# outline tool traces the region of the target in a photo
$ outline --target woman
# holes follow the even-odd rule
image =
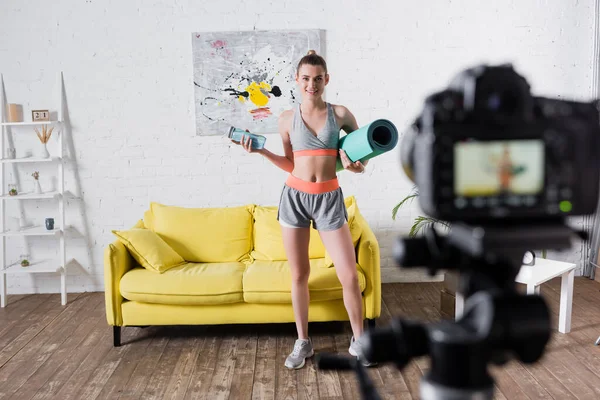
[[[281,225],[283,241],[292,274],[292,301],[298,335],[293,351],[286,359],[285,366],[291,369],[299,369],[305,365],[305,359],[314,355],[312,343],[308,335],[308,315],[309,297],[308,280],[310,272],[309,256],[308,252],[311,222],[319,234],[334,263],[337,275],[343,287],[343,298],[353,332],[349,352],[366,365],[370,365],[362,354],[361,339],[363,332],[363,319],[362,298],[359,286],[356,265],[355,251],[347,221],[347,215],[343,194],[336,177],[336,162],[339,153],[344,169],[357,173],[363,173],[367,163],[351,162],[343,150],[339,149],[339,129],[349,133],[359,128],[353,114],[344,106],[327,104],[322,98],[325,87],[330,81],[325,60],[312,50],[299,61],[295,78],[302,96],[302,102],[292,110],[284,111],[279,118],[278,124],[285,155],[280,157],[265,149],[252,150],[250,138],[243,138],[240,143],[246,151],[260,153],[278,167],[290,173],[282,191],[277,218]]]

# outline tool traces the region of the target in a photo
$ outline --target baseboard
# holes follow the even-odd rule
[[[443,274],[439,274],[432,277],[428,275],[426,271],[422,270],[409,270],[397,268],[382,268],[381,273],[382,283],[403,283],[426,282],[439,282],[444,280]]]

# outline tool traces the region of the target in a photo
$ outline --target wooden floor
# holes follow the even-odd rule
[[[295,331],[293,324],[236,326],[123,328],[123,347],[112,348],[112,330],[105,321],[103,293],[69,294],[69,304],[62,308],[59,295],[9,296],[9,305],[0,311],[0,399],[220,399],[360,399],[356,378],[349,372],[317,370],[311,359],[302,370],[290,371],[283,367],[284,360],[294,345]],[[576,277],[573,310],[572,331],[569,335],[555,334],[543,361],[533,366],[525,366],[513,361],[507,367],[491,369],[497,384],[496,399],[600,399],[600,348],[593,345],[600,332],[600,283]],[[386,325],[392,314],[435,321],[439,319],[439,283],[384,284],[381,325]],[[410,364],[400,373],[394,365],[381,365],[368,371],[383,399],[418,399],[419,379],[428,368],[428,359],[422,358]],[[351,334],[347,323],[323,323],[311,325],[310,332],[317,352],[339,352],[346,355]],[[560,287],[559,278],[542,287],[542,293],[549,301],[556,322]]]

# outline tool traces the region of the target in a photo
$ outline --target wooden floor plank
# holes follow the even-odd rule
[[[126,400],[131,400],[140,398],[153,373],[156,368],[160,368],[159,362],[170,338],[162,333],[160,328],[154,332],[148,333],[148,337],[144,340],[140,340],[137,342],[144,341],[149,343],[145,353],[136,365],[131,375],[126,382],[124,386],[120,390],[120,395],[116,398]],[[125,330],[137,329],[127,327]],[[199,351],[203,350],[202,346]]]
[[[339,374],[347,373],[343,371],[327,370],[318,370],[317,381],[318,390],[320,399],[342,399],[343,394]],[[316,353],[336,353],[335,341],[332,335],[325,332],[320,332],[312,337]]]
[[[88,390],[82,394],[89,397],[86,398],[115,399],[121,395],[121,389],[130,378],[133,373],[135,368],[147,352],[148,347],[152,341],[154,329],[148,328],[148,332],[144,332],[149,336],[144,336],[144,340],[134,340],[127,344],[128,351],[122,355],[122,359],[117,361],[113,368],[106,368],[106,359],[102,363],[104,367],[94,373],[102,377],[91,382],[89,388],[93,386],[93,391]]]
[[[237,352],[235,363],[233,377],[231,383],[230,399],[238,399],[243,400],[252,398],[252,391],[257,354],[258,335],[255,331],[249,332],[245,330],[240,330],[238,335]]]
[[[89,301],[77,314],[74,318],[76,328],[66,339],[60,346],[53,350],[49,358],[29,377],[24,385],[15,393],[15,397],[24,400],[33,398],[36,394],[48,381],[68,360],[76,351],[78,346],[81,344],[99,322],[106,319],[101,306],[104,301],[104,297],[99,293],[91,293],[83,296],[89,297]]]
[[[196,360],[189,386],[185,395],[185,399],[200,399],[209,400],[207,396],[213,376],[217,367],[218,356],[222,340],[216,336],[206,337],[201,350],[201,355]]]
[[[182,328],[176,327],[171,327],[168,329],[170,337],[169,341],[156,365],[156,368],[153,370],[149,380],[142,393],[141,398],[151,400],[162,399],[166,392],[167,386],[171,380],[172,374],[183,351],[186,342],[193,339],[187,337],[178,331]]]
[[[360,395],[360,388],[354,371],[338,371],[338,376],[343,399],[353,399],[360,400],[359,393]],[[349,353],[348,348],[349,350],[350,341],[353,335],[351,327],[349,323],[343,325],[344,326],[341,332],[332,334],[334,350],[337,355],[343,357],[352,357]],[[315,381],[317,377],[315,373]]]
[[[254,381],[252,391],[252,400],[275,400],[276,372],[277,367],[281,367],[281,365],[276,366],[277,361],[277,337],[271,334],[267,334],[258,336],[257,345],[257,353],[255,361]]]
[[[293,324],[245,326],[123,328],[122,346],[116,349],[112,344],[112,328],[106,324],[103,293],[71,294],[67,307],[60,306],[60,294],[23,295],[12,298],[9,306],[0,311],[0,374],[0,398],[33,399],[95,399],[105,398],[138,399],[142,398],[201,399],[361,399],[355,373],[319,370],[311,358],[301,370],[288,371],[282,364],[292,348],[297,335]],[[490,367],[496,382],[494,399],[600,399],[600,348],[592,344],[600,333],[600,283],[577,277],[575,281],[573,304],[572,332],[568,334],[554,333],[545,356],[535,365],[525,365],[514,360],[504,367]],[[439,320],[439,292],[442,283],[385,283],[382,288],[382,315],[378,321],[378,328],[386,327],[393,318],[400,317],[432,322]],[[383,399],[419,399],[421,377],[429,370],[429,358],[420,356],[399,372],[392,362],[368,369],[367,373]],[[311,335],[316,352],[330,352],[347,357],[351,330],[348,322],[311,324]],[[555,330],[559,311],[560,278],[543,285],[542,294],[549,305]]]
[[[36,307],[37,308],[35,304],[41,304],[46,299],[50,297],[50,294],[30,294],[28,295],[20,295],[12,301],[5,307],[0,309],[0,334],[4,334],[10,326],[10,323],[20,321],[30,313],[35,311]]]
[[[235,371],[238,339],[235,335],[227,334],[222,336],[221,343],[217,357],[216,366],[208,390],[207,398],[210,399],[221,400],[225,400],[229,398],[231,389],[231,385]]]
[[[578,399],[597,399],[592,389],[585,384],[572,370],[572,368],[565,366],[561,361],[559,356],[560,352],[550,351],[545,355],[543,364],[550,373],[570,392]]]
[[[284,365],[286,357],[292,352],[297,336],[289,335],[277,335],[277,349],[275,369],[275,399],[282,399],[287,400],[292,399],[296,399],[298,395],[297,388],[297,380],[296,371],[287,369]],[[316,336],[312,336],[315,352],[319,352],[318,345],[318,340],[314,341]],[[314,357],[309,362],[312,368]]]
[[[53,300],[56,300],[50,295],[40,295],[40,298],[29,303],[32,309],[25,313],[22,319],[18,320],[0,336],[0,368],[4,365],[44,328],[62,309],[58,308]]]
[[[104,315],[93,327],[84,338],[82,342],[78,343],[74,351],[69,354],[67,358],[36,393],[33,398],[35,400],[41,400],[58,398],[58,394],[65,384],[67,384],[73,375],[77,374],[79,369],[85,369],[86,365],[86,360],[90,353],[97,350],[98,346],[103,347],[107,346],[106,342],[109,340],[109,333],[113,333],[106,325],[106,319]]]
[[[83,359],[73,372],[62,385],[56,394],[56,398],[67,399],[80,399],[79,393],[83,391],[87,382],[93,379],[93,372],[100,366],[107,355],[111,352],[122,353],[126,351],[125,347],[114,348],[112,341],[112,327],[105,325],[102,326],[102,337],[94,346],[89,343],[85,345],[87,352],[79,355]],[[129,340],[133,335],[133,331],[125,329],[122,336],[123,341]],[[95,341],[98,339],[94,337],[90,341]],[[73,370],[72,365],[66,369]],[[61,376],[61,380],[65,378]]]
[[[412,399],[409,389],[403,376],[394,363],[381,363],[375,368],[369,368],[369,374],[378,392],[383,399]],[[386,302],[382,302],[381,309],[381,317],[378,323],[378,328],[386,328],[391,324],[392,315]]]
[[[537,399],[542,400],[553,398],[550,394],[518,361],[513,360],[503,367],[506,371],[527,397],[533,400]]]
[[[4,366],[0,371],[0,396],[10,396],[22,386],[32,374],[36,372],[62,343],[76,330],[78,323],[85,318],[85,314],[78,311],[85,308],[86,304],[94,300],[92,295],[79,297],[65,306],[48,303],[49,310],[39,317],[39,321],[33,324],[35,332],[28,329],[21,337],[27,337],[27,342]]]

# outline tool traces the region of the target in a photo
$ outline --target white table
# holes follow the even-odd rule
[[[574,275],[576,264],[572,263],[550,260],[536,257],[535,265],[531,266],[525,265],[522,266],[519,273],[516,278],[517,283],[527,284],[527,294],[539,294],[541,284],[561,275],[561,288],[559,318],[559,324],[558,331],[562,333],[568,333],[571,329],[572,299],[573,293]],[[455,315],[457,319],[462,315],[464,308],[464,298],[456,292]]]

